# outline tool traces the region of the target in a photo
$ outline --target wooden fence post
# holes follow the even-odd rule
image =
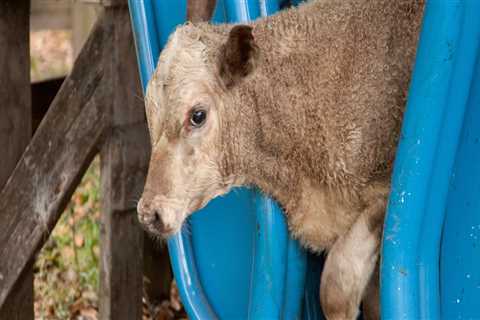
[[[31,138],[31,107],[30,82],[29,22],[30,0],[10,1],[0,1],[0,65],[0,112],[0,148],[5,156],[0,167],[0,189],[2,189]],[[17,319],[26,320],[34,318],[33,301],[33,280],[32,263],[30,263],[21,276],[0,312],[0,319]]]
[[[123,4],[107,7],[104,11],[113,36],[104,51],[104,64],[109,91],[107,95],[110,111],[111,128],[101,151],[102,198],[103,202],[101,236],[100,297],[100,319],[131,320],[142,319],[143,267],[143,232],[137,221],[136,204],[142,191],[150,153],[149,140],[135,55],[134,45],[126,0]]]

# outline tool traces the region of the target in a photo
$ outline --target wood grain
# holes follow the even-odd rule
[[[141,90],[128,11],[127,7],[108,7],[106,13],[112,38],[106,45],[104,61],[106,79],[108,79],[108,101],[110,126],[107,139],[101,150],[101,164],[103,205],[101,231],[100,299],[100,319],[130,320],[142,319],[143,269],[143,232],[137,221],[136,203],[143,189],[150,152],[150,146]]]
[[[69,200],[77,184],[97,151],[97,147],[103,136],[107,123],[103,87],[98,88],[103,76],[102,55],[104,42],[109,41],[105,26],[104,19],[100,19],[75,64],[71,74],[65,81],[48,112],[0,195],[0,256],[2,260],[0,264],[0,305],[4,304],[16,281],[25,269],[29,261],[43,245]]]
[[[0,148],[5,155],[0,166],[0,189],[4,186],[31,138],[31,113],[30,80],[29,33],[29,22],[30,2],[26,0],[18,1],[4,1],[0,2],[0,120]],[[26,320],[34,318],[33,297],[33,280],[32,261],[27,267],[16,284],[13,291],[0,311],[0,319],[17,319]],[[0,210],[0,220],[4,214]]]

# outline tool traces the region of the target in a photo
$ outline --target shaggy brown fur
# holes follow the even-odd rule
[[[162,54],[157,71],[148,88],[146,109],[152,138],[153,154],[144,194],[138,206],[140,218],[153,233],[168,234],[178,231],[186,216],[207,203],[214,197],[240,185],[256,185],[279,202],[285,210],[291,232],[306,247],[316,252],[329,250],[322,278],[321,301],[328,319],[355,319],[364,292],[378,299],[377,278],[369,285],[378,257],[382,223],[389,189],[389,179],[409,82],[423,8],[422,0],[319,0],[245,26],[188,24],[177,29]],[[202,110],[207,113],[207,121],[198,127],[191,124],[192,112]],[[367,313],[374,318],[378,316],[378,302],[369,302]]]

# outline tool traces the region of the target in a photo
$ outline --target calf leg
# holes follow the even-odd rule
[[[377,263],[375,270],[366,289],[362,302],[363,319],[367,320],[375,320],[380,319],[380,309],[379,278],[379,263]]]
[[[320,295],[321,302],[324,313],[328,320],[355,320],[359,311],[359,306],[376,265],[378,258],[381,233],[386,202],[386,196],[381,196],[371,201],[369,206],[361,213],[348,232],[337,240],[329,251],[322,276]]]

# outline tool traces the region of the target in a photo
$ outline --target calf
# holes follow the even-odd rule
[[[419,0],[318,0],[245,25],[184,24],[173,33],[161,55],[157,69],[149,84],[146,95],[146,109],[152,145],[152,153],[149,171],[143,195],[138,205],[139,219],[148,230],[157,235],[167,237],[179,231],[187,216],[206,205],[209,201],[236,186],[254,185],[277,200],[284,209],[291,234],[307,248],[315,252],[326,250],[328,254],[322,278],[320,294],[323,309],[328,319],[355,319],[363,297],[366,317],[378,319],[378,275],[376,271],[391,170],[400,128],[424,4]]]

